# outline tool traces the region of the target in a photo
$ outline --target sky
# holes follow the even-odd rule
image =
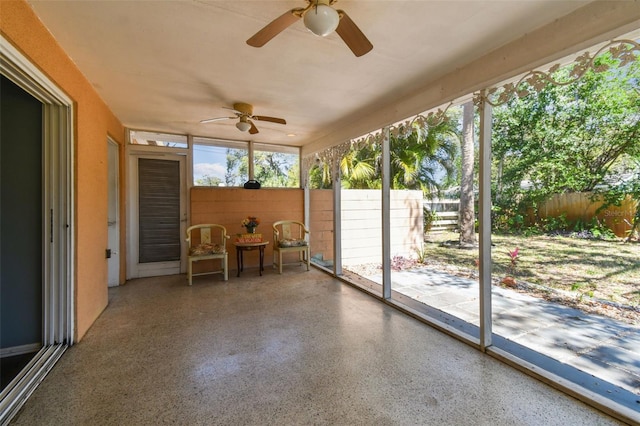
[[[226,170],[226,154],[227,148],[223,147],[200,145],[195,144],[194,147],[194,163],[193,167],[194,181],[196,181],[206,175],[220,178],[224,183]]]

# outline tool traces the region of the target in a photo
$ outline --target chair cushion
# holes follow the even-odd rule
[[[221,245],[212,243],[204,243],[193,247],[191,247],[189,254],[193,256],[198,256],[216,254],[220,254],[224,253],[224,249]]]
[[[308,244],[307,240],[301,239],[281,239],[283,240],[279,240],[278,246],[283,248],[290,247],[294,247],[307,246]]]

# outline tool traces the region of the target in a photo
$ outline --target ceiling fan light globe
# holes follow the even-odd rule
[[[236,127],[241,131],[243,132],[247,132],[251,127],[251,124],[245,121],[240,121],[236,123]]]
[[[328,35],[335,31],[339,23],[340,18],[337,11],[328,5],[322,4],[318,4],[307,11],[304,15],[304,23],[305,27],[315,34],[323,37]]]

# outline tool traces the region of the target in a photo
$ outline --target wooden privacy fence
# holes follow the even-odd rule
[[[597,198],[593,200],[593,193],[589,192],[584,193],[574,193],[556,194],[540,206],[538,214],[540,219],[557,218],[564,216],[569,224],[574,224],[580,220],[586,223],[590,222],[595,218],[612,230],[616,236],[621,237],[627,236],[633,222],[633,218],[636,210],[637,201],[629,197],[622,202],[621,206],[610,206],[602,210],[596,214],[596,212],[604,203]]]

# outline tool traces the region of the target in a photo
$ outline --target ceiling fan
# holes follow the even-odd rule
[[[266,116],[261,116],[253,115],[253,106],[246,103],[238,102],[233,104],[233,108],[223,107],[223,108],[231,110],[236,115],[232,117],[221,117],[202,120],[199,123],[206,123],[223,120],[232,119],[238,119],[236,126],[239,130],[245,132],[247,131],[251,134],[257,134],[259,132],[252,120],[265,121],[286,125],[285,119]]]
[[[335,9],[331,7],[338,0],[306,0],[308,4],[303,8],[295,8],[285,13],[271,22],[247,40],[247,44],[254,47],[261,47],[281,32],[301,18],[308,29],[316,35],[324,37],[335,31],[357,57],[364,55],[372,49],[373,45],[344,11]]]

